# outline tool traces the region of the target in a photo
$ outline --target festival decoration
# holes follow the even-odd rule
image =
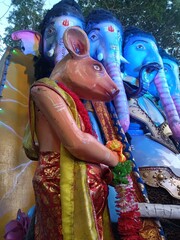
[[[7,48],[0,62],[0,109],[1,107],[0,116],[0,127],[1,141],[0,147],[1,159],[0,168],[1,166],[0,177],[0,235],[3,236],[6,223],[15,217],[19,208],[21,208],[25,213],[34,203],[34,195],[31,180],[36,167],[36,162],[33,162],[27,158],[22,147],[22,140],[28,117],[28,96],[30,83],[34,82],[33,56],[31,55],[26,56],[18,49],[13,49]]]
[[[41,34],[35,31],[29,30],[21,30],[14,32],[11,34],[11,38],[15,41],[21,41],[21,45],[20,47],[22,52],[26,55],[31,54],[35,56],[39,56],[39,45],[41,38]]]
[[[122,37],[121,39],[122,30],[118,20],[111,23],[104,18],[99,21],[94,23],[91,18],[87,26],[87,31],[89,35],[91,47],[91,52],[92,56],[102,63],[112,77],[114,73],[118,73],[120,77],[113,77],[114,82],[123,90],[122,95],[118,94],[118,90],[116,86],[112,84],[109,85],[105,83],[104,91],[100,90],[101,86],[100,77],[96,74],[97,79],[93,86],[87,80],[91,72],[82,71],[81,77],[87,74],[87,78],[85,82],[82,81],[79,89],[79,81],[71,71],[67,74],[69,68],[68,61],[73,70],[74,65],[70,63],[69,58],[64,56],[69,52],[74,61],[82,61],[81,54],[84,58],[89,57],[87,53],[89,47],[85,48],[78,39],[81,38],[81,30],[76,40],[79,44],[73,46],[69,44],[69,39],[65,39],[67,49],[64,47],[62,37],[64,32],[69,26],[76,25],[84,27],[82,16],[76,18],[76,11],[70,16],[59,16],[53,15],[56,19],[54,26],[49,25],[49,19],[51,19],[49,11],[44,22],[44,27],[42,31],[42,45],[37,49],[41,35],[35,32],[26,30],[16,32],[11,36],[16,40],[22,40],[23,44],[21,48],[25,54],[32,54],[38,56],[42,55],[35,64],[41,66],[41,70],[46,66],[45,73],[35,71],[37,76],[43,74],[50,77],[55,80],[63,78],[63,83],[56,84],[61,88],[60,94],[64,94],[74,101],[78,113],[80,117],[80,123],[83,118],[82,128],[85,132],[100,138],[103,143],[103,138],[95,122],[93,114],[89,114],[93,123],[93,130],[91,127],[87,113],[81,101],[83,99],[92,100],[92,105],[97,113],[98,109],[96,100],[110,101],[114,97],[114,102],[121,124],[126,132],[129,125],[129,115],[128,111],[124,111],[125,115],[121,111],[122,105],[118,106],[119,98],[124,101],[125,110],[127,110],[127,100],[124,96],[124,89],[119,80],[122,79],[122,74],[120,71],[120,62],[128,63],[126,59],[122,57],[121,51]],[[118,229],[123,240],[146,239],[140,236],[142,225],[140,210],[135,190],[136,185],[133,174],[139,174],[134,160],[131,155],[131,150],[119,123],[117,125],[111,122],[112,137],[106,142],[106,147],[115,153],[110,156],[118,156],[119,162],[116,167],[111,167],[114,178],[113,183],[118,194],[116,205],[119,210]],[[133,81],[135,84],[139,81],[133,77],[124,74],[124,79],[126,83],[126,90],[130,97],[139,97],[143,95],[150,86],[159,69],[162,75],[160,63],[154,63],[143,66],[140,72],[139,87],[131,89],[130,85],[127,82]],[[106,37],[104,40],[108,40],[103,48],[97,31],[91,30],[96,23]],[[57,85],[45,79],[32,86],[36,86],[41,87],[45,86],[51,89],[56,89]],[[106,118],[107,109],[112,116],[108,120],[116,116],[111,103],[107,105],[100,103]],[[93,69],[98,72],[104,72],[102,65],[94,61]],[[20,234],[18,239],[25,235],[27,231],[23,230],[22,223],[20,226],[17,218],[16,223],[19,227]],[[70,38],[76,36],[76,27],[68,32]],[[110,44],[110,50],[106,51],[109,47],[108,43],[110,35],[115,44]],[[73,153],[77,157],[81,156],[83,151],[81,147],[78,153]],[[7,229],[6,238],[10,233],[11,229]],[[113,67],[117,67],[115,71],[111,71]],[[53,10],[58,10],[57,4]],[[58,63],[65,57],[64,62]],[[36,50],[32,51],[34,44]],[[110,64],[115,60],[115,65]],[[144,185],[141,182],[142,190]],[[27,44],[29,39],[31,44]],[[92,90],[96,91],[92,95]],[[141,133],[141,128],[137,130]],[[142,181],[139,176],[138,181]],[[143,47],[140,43],[139,48]],[[50,73],[53,68],[53,74]],[[115,55],[115,59],[111,57]],[[94,51],[97,54],[93,55]],[[178,105],[175,104],[178,110]],[[146,198],[145,190],[144,197]],[[96,201],[95,206],[98,205]],[[67,66],[65,63],[67,60]],[[59,91],[55,92],[59,94]]]
[[[126,160],[126,158],[123,154],[123,146],[121,142],[116,139],[112,139],[114,140],[109,141],[106,143],[106,147],[107,147],[111,150],[117,153],[119,158],[119,163],[113,169],[112,167],[113,177],[113,181],[114,185],[123,184],[128,184],[128,181],[127,176],[131,173],[132,169],[132,162],[128,160]]]
[[[132,180],[130,176],[132,172],[132,161],[128,160],[126,160],[126,158],[123,154],[123,146],[121,142],[116,139],[110,141],[108,141],[106,145],[107,147],[118,154],[119,158],[119,163],[114,168],[110,168],[112,169],[113,177],[113,183],[115,187],[117,194],[116,206],[118,209],[119,216],[118,221],[118,230],[122,240],[130,240],[134,239],[139,240],[143,240],[143,238],[139,234],[142,227],[142,221],[141,223],[140,216],[141,216],[139,211],[138,204],[135,197],[135,191]]]
[[[163,199],[163,196],[166,196],[164,204],[178,203],[179,195],[178,184],[179,186],[179,171],[180,167],[178,143],[175,139],[174,131],[172,128],[172,124],[168,124],[168,117],[170,112],[176,111],[172,96],[168,89],[168,84],[163,66],[163,62],[159,53],[159,50],[156,42],[152,35],[139,29],[129,28],[125,34],[123,49],[124,57],[129,61],[129,65],[125,64],[123,66],[125,86],[127,86],[127,93],[129,97],[129,107],[131,119],[131,123],[128,132],[131,136],[132,152],[137,164],[140,169],[141,176],[146,184],[148,191],[148,195],[151,203],[162,203]],[[160,97],[161,93],[166,99],[166,111],[162,102],[164,100]],[[164,230],[167,231],[166,226],[161,219]],[[173,115],[170,117],[177,119],[177,114]],[[162,191],[159,187],[165,188],[167,192]],[[141,81],[146,83],[141,88],[141,82]],[[169,113],[166,114],[168,104]],[[157,202],[153,196],[156,196]],[[157,188],[158,194],[155,193]],[[134,56],[138,56],[135,60]],[[149,63],[151,67],[149,69]],[[145,91],[145,85],[147,88]]]

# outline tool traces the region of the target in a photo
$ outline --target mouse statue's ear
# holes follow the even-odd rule
[[[39,46],[41,38],[41,34],[35,31],[29,30],[18,30],[20,31],[16,31],[11,34],[11,38],[16,41],[20,40],[21,42],[21,50],[25,55],[30,54],[35,55],[33,56],[38,56],[39,54]]]
[[[89,42],[88,38],[86,34],[81,28],[77,27],[73,26],[75,27],[69,27],[65,32],[63,37],[64,41],[64,44],[70,54],[72,58],[78,59],[79,58],[83,58],[88,56],[89,58]]]

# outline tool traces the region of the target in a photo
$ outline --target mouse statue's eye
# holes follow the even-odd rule
[[[94,64],[93,66],[96,71],[101,71],[102,70],[101,65],[97,64]]]

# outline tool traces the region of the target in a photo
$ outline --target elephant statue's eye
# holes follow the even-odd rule
[[[102,69],[100,65],[98,64],[94,64],[93,67],[96,71],[101,71]]]
[[[51,36],[55,31],[56,30],[52,27],[50,27],[47,31],[48,36]]]
[[[142,44],[137,44],[136,47],[138,50],[145,50],[145,46]]]
[[[165,63],[164,64],[164,71],[166,74],[169,70],[170,69],[170,65],[169,65]]]
[[[97,40],[97,35],[96,34],[92,34],[89,38],[93,41]]]
[[[165,67],[164,70],[165,74],[166,73],[168,72],[168,68]]]

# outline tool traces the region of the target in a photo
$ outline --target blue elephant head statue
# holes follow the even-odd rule
[[[179,61],[174,57],[166,52],[164,49],[160,48],[159,51],[159,52],[162,58],[164,69],[166,77],[170,91],[172,97],[175,94],[180,94],[180,84],[179,73],[180,75],[179,68]]]
[[[24,54],[33,54],[35,57],[35,74],[37,79],[44,77],[49,77],[50,74],[56,63],[60,61],[68,52],[64,45],[63,38],[64,33],[67,28],[71,26],[77,26],[83,29],[85,25],[85,21],[83,15],[79,6],[77,2],[73,0],[62,0],[56,4],[49,10],[47,12],[40,26],[41,34],[31,30],[22,30],[14,32],[12,35],[13,40],[20,40],[22,43],[22,49],[21,49]]]
[[[161,55],[164,67],[164,70],[166,78],[170,93],[175,105],[178,112],[179,114],[180,112],[180,84],[179,73],[180,75],[179,68],[179,61],[174,57],[166,52],[164,49],[160,48],[159,51],[160,55]]]
[[[138,97],[142,95],[147,91],[152,94],[156,94],[158,95],[166,116],[168,122],[174,136],[178,141],[180,138],[180,109],[176,108],[172,96],[171,96],[163,65],[163,61],[158,49],[158,46],[155,39],[152,34],[146,32],[137,28],[131,27],[124,32],[123,53],[124,57],[128,60],[129,64],[123,64],[124,79],[126,80],[126,76],[131,76],[125,83],[127,91],[128,97]]]
[[[120,90],[120,93],[115,97],[114,102],[115,107],[121,124],[125,132],[128,130],[129,124],[129,112],[127,100],[126,95],[124,88],[120,67],[122,61],[126,61],[122,55],[122,46],[123,32],[123,28],[119,20],[110,12],[104,9],[101,8],[97,9],[93,9],[90,13],[86,19],[86,25],[85,30],[88,36],[90,44],[90,53],[93,58],[101,62],[110,76],[116,84]]]
[[[134,27],[129,27],[124,31],[123,50],[123,56],[128,60],[129,64],[122,64],[122,70],[124,74],[125,83],[126,90],[129,97],[139,97],[147,92],[151,83],[154,79],[159,70],[163,67],[163,63],[158,51],[157,43],[153,35],[138,28]],[[131,78],[126,78],[126,76],[131,76]]]
[[[84,18],[80,9],[79,5],[73,0],[63,0],[58,3],[54,5],[52,9],[48,11],[44,18],[42,23],[41,24],[42,44],[41,48],[41,52],[46,59],[54,64],[58,62],[67,54],[67,50],[64,46],[63,40],[63,36],[66,29],[71,26],[79,26],[80,28],[84,28]]]

